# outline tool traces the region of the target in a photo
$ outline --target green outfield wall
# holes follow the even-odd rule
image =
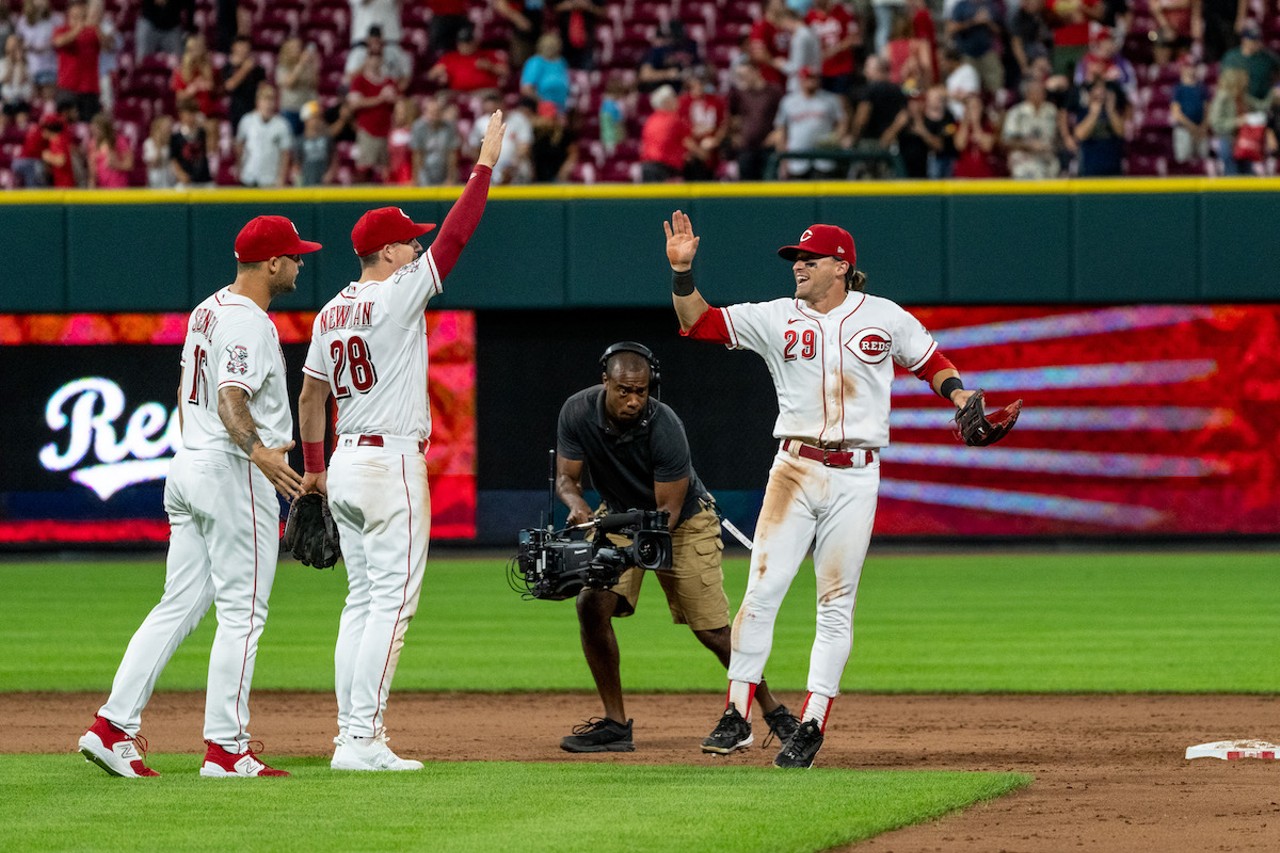
[[[1280,260],[1280,178],[977,182],[793,183],[495,188],[482,225],[452,276],[438,307],[505,309],[666,305],[669,298],[661,223],[676,207],[689,213],[702,240],[697,267],[700,287],[713,303],[767,299],[786,291],[789,274],[773,252],[815,221],[838,223],[852,231],[872,290],[907,304],[1035,303],[1274,300]],[[185,311],[234,275],[231,245],[240,226],[253,215],[272,213],[291,216],[304,236],[324,242],[326,250],[308,258],[296,293],[275,303],[281,309],[316,308],[358,271],[348,240],[351,226],[364,209],[395,203],[417,219],[439,222],[458,193],[457,189],[375,188],[264,191],[224,189],[194,191],[12,191],[0,195],[0,312]]]

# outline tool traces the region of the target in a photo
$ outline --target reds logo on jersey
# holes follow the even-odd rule
[[[233,375],[245,375],[248,370],[247,357],[248,359],[248,349],[242,345],[234,345],[226,348],[228,356],[228,360],[225,367],[227,373]]]
[[[845,348],[862,361],[869,364],[879,364],[889,357],[892,349],[892,336],[886,331],[879,328],[871,327],[856,332],[845,344]]]

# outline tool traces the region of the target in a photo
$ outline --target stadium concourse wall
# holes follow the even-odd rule
[[[450,279],[446,294],[432,307],[486,309],[554,309],[622,306],[657,307],[669,305],[660,223],[677,206],[689,212],[702,239],[697,272],[704,293],[722,302],[774,298],[787,283],[773,250],[817,220],[842,224],[854,234],[872,289],[905,304],[1038,304],[1144,302],[1227,302],[1273,299],[1280,260],[1280,179],[1222,178],[946,182],[675,184],[495,188],[483,224]],[[15,191],[0,194],[0,311],[22,313],[185,311],[234,274],[230,246],[239,227],[253,215],[270,212],[290,216],[304,235],[325,243],[328,250],[308,259],[297,292],[275,303],[280,310],[317,308],[358,270],[348,242],[351,225],[369,207],[394,203],[419,220],[440,222],[458,189],[402,188]]]

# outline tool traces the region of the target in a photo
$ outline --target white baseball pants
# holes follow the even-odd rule
[[[341,436],[330,463],[328,482],[330,507],[340,534],[349,590],[341,617],[335,655],[335,680],[340,734],[358,737],[374,737],[383,730],[386,703],[407,628],[416,611],[426,565],[430,528],[430,504],[425,459],[415,440],[386,437],[386,447],[359,446]]]
[[[279,503],[270,481],[247,459],[218,451],[183,450],[175,454],[165,486],[165,506],[171,526],[164,593],[129,642],[113,683],[111,695],[98,714],[135,736],[158,677],[184,639],[196,628],[212,604],[216,604],[217,626],[210,656],[203,737],[238,755],[248,749],[249,700],[258,642],[265,623],[279,548]]]
[[[759,684],[771,650],[778,609],[812,543],[817,581],[817,609],[816,634],[811,653],[807,691],[832,698],[838,695],[840,679],[851,652],[857,589],[873,526],[879,482],[879,458],[866,467],[841,469],[779,451],[772,466],[761,512],[756,529],[747,590],[732,627],[732,652],[728,678],[733,681]]]

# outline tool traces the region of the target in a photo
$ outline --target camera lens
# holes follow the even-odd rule
[[[658,547],[656,541],[646,538],[642,538],[636,544],[636,556],[639,563],[643,566],[648,566],[653,565],[658,556]]]

